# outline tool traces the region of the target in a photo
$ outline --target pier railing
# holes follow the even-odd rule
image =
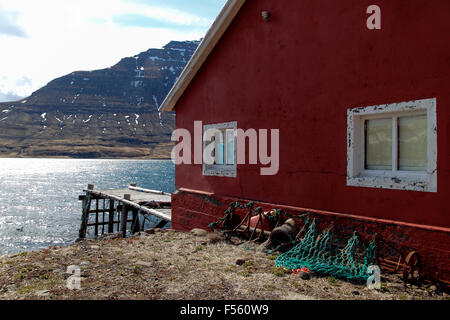
[[[86,238],[89,230],[93,229],[93,234],[96,238],[102,235],[120,232],[121,236],[126,237],[128,233],[132,234],[143,230],[152,219],[154,223],[153,227],[161,228],[167,225],[171,220],[171,194],[160,191],[147,189],[139,188],[134,184],[125,189],[101,190],[95,190],[93,185],[90,184],[84,192],[85,194],[79,196],[79,200],[82,201],[82,212],[81,223],[79,231],[79,239]]]

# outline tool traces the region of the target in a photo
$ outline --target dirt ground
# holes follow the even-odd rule
[[[383,275],[381,290],[369,290],[365,284],[355,284],[330,277],[312,277],[308,280],[303,280],[300,275],[288,273],[281,269],[275,268],[275,255],[264,253],[248,244],[234,245],[219,241],[216,236],[199,231],[195,234],[178,232],[167,230],[155,229],[126,239],[116,238],[108,238],[98,241],[86,240],[67,247],[55,247],[38,251],[0,257],[0,299],[69,299],[96,300],[100,299],[177,300],[241,299],[306,300],[318,299],[337,300],[349,299],[368,300],[450,299],[448,294],[431,285],[419,287],[411,285],[405,286],[397,275]],[[73,265],[79,267],[81,277],[67,273],[68,267]],[[79,278],[81,289],[69,289],[67,283],[75,286]]]

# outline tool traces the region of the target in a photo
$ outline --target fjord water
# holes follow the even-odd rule
[[[140,187],[170,192],[174,191],[174,163],[169,160],[107,160],[51,159],[0,159],[0,255],[44,248],[55,245],[63,245],[73,243],[77,238],[81,215],[81,203],[77,200],[89,183],[94,184],[96,189],[103,189],[126,188],[129,184],[134,182]]]

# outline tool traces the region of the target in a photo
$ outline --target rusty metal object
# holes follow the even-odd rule
[[[293,219],[287,219],[284,224],[277,228],[276,228],[271,232],[270,239],[275,246],[280,244],[291,243],[295,240],[297,234],[297,230],[295,222]]]
[[[419,279],[420,277],[422,265],[421,267],[421,259],[419,254],[415,251],[410,251],[412,252],[409,252],[405,259],[405,262],[403,270],[403,280],[406,281],[411,277],[413,279]]]
[[[267,240],[264,245],[265,249],[269,250],[270,249],[277,248],[277,250],[283,250],[286,248],[291,247],[296,239],[297,231],[296,222],[291,218],[284,222],[281,226],[274,228],[272,232],[269,232],[269,236]]]

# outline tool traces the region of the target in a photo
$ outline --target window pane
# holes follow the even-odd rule
[[[366,120],[365,124],[366,130],[366,159],[365,168],[369,170],[392,170],[392,118],[380,119]]]
[[[399,120],[399,170],[412,171],[426,171],[427,165],[427,115],[418,115],[420,116],[400,117]]]
[[[235,164],[235,160],[234,137],[234,130],[232,129],[227,129],[226,132],[227,152],[227,165],[233,165]]]
[[[224,163],[224,146],[223,139],[224,141],[223,131],[219,130],[218,129],[215,135],[215,164],[219,165],[223,165]]]
[[[224,144],[222,143],[218,143],[216,146],[217,149],[216,164],[221,165],[225,164],[224,163]]]

